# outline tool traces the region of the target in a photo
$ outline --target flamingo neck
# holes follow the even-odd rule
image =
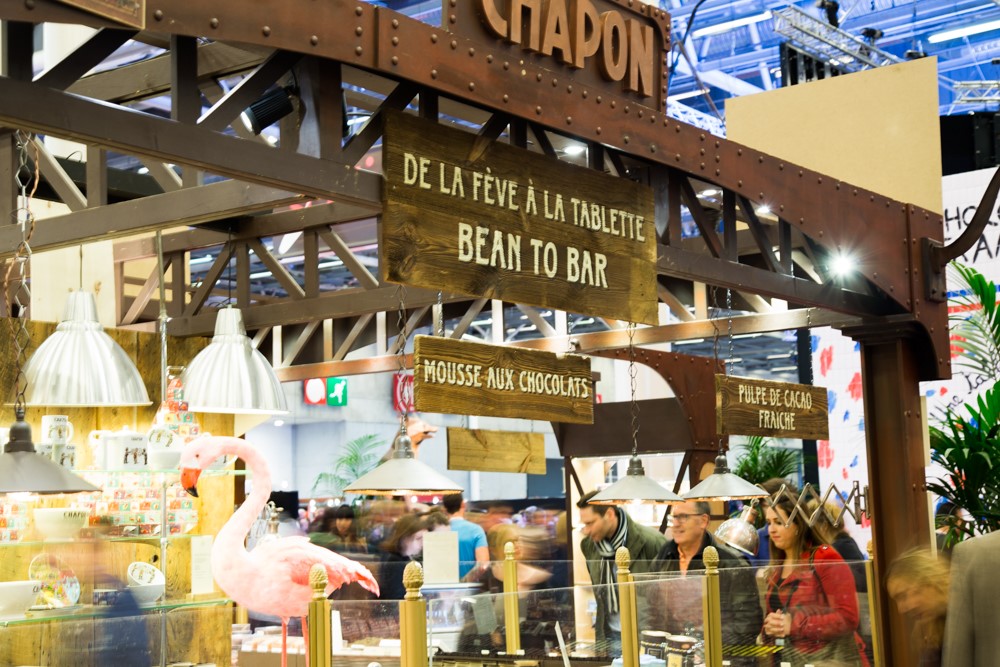
[[[252,491],[219,532],[218,539],[227,539],[242,545],[251,528],[269,499],[272,487],[270,470],[262,455],[245,441],[234,438],[221,447],[223,453],[237,456],[243,460],[252,474]]]

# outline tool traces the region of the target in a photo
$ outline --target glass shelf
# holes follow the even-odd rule
[[[9,547],[56,547],[75,546],[99,543],[159,543],[162,536],[158,535],[146,535],[103,537],[36,540],[23,540],[15,542],[0,542],[0,548]],[[164,537],[169,541],[187,539],[200,534],[196,533],[179,533]]]
[[[180,475],[180,470],[175,468],[159,470],[143,469],[102,470],[94,469],[76,469],[72,472],[79,475],[93,474],[108,475],[121,475],[125,474],[148,475]],[[201,476],[206,477],[231,476],[248,476],[249,470],[244,469],[240,470],[223,468],[217,469],[210,468],[202,470]]]
[[[85,620],[107,616],[109,611],[114,608],[90,605],[77,605],[63,610],[56,609],[40,612],[29,612],[24,617],[8,619],[0,619],[0,628],[12,627],[57,621]],[[208,598],[204,599],[189,599],[168,600],[154,605],[138,607],[139,614],[161,613],[181,609],[200,607],[213,607],[227,605],[232,601],[227,598]]]

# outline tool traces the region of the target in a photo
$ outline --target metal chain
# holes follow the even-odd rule
[[[734,365],[734,350],[733,327],[731,289],[727,287],[726,291],[727,301],[726,299],[727,312],[728,334],[728,341],[729,351],[728,362],[726,365],[726,373],[727,375],[731,374],[730,366]]]
[[[437,305],[438,323],[437,321],[438,328],[437,335],[440,337],[445,337],[445,331],[444,320],[442,292],[440,289],[437,293],[436,307]]]
[[[631,396],[631,420],[633,444],[632,449],[632,456],[637,456],[637,443],[639,431],[639,407],[636,400],[637,388],[637,371],[635,361],[634,335],[636,326],[634,322],[629,322],[627,330],[628,334],[629,368],[629,372]]]
[[[397,328],[396,353],[398,364],[397,375],[400,392],[399,397],[401,410],[400,417],[400,433],[405,435],[406,429],[408,407],[412,399],[412,388],[406,381],[406,367],[405,358],[406,330],[405,285],[397,283],[396,294],[398,303],[397,316]]]
[[[14,134],[18,156],[18,163],[14,176],[18,191],[18,205],[13,214],[13,223],[19,225],[21,232],[21,240],[15,250],[4,277],[4,296],[10,295],[9,322],[11,337],[15,350],[15,395],[14,402],[15,412],[24,409],[27,379],[23,372],[31,340],[27,325],[27,311],[31,298],[30,288],[27,281],[27,266],[31,257],[30,239],[35,229],[35,219],[31,209],[31,201],[37,189],[40,178],[39,170],[38,149],[35,145],[34,170],[28,156],[28,146],[33,145],[33,136],[29,133],[19,130]],[[17,284],[12,293],[9,289],[12,277],[16,277]],[[29,193],[28,185],[32,186]]]

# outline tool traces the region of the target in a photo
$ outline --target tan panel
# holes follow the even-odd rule
[[[919,60],[728,100],[726,104],[726,125],[729,139],[888,196],[938,212],[942,211],[938,84],[936,57]]]
[[[540,433],[501,431],[475,430],[460,428],[448,428],[448,470],[469,470],[507,472],[517,472],[531,474],[546,474],[546,465],[544,446],[544,435]]]

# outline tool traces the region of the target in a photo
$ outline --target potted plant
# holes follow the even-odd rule
[[[326,494],[333,496],[342,496],[344,488],[371,470],[376,466],[385,447],[385,442],[383,438],[374,434],[367,434],[354,439],[348,442],[339,450],[339,455],[333,459],[333,472],[321,472],[316,478],[311,490],[313,496]]]

